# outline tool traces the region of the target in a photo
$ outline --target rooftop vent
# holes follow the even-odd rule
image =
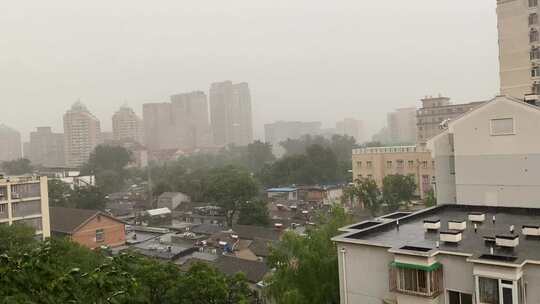
[[[484,254],[479,257],[481,259],[482,259],[498,261],[507,262],[512,262],[516,260],[518,258],[511,256],[506,256],[490,254]]]
[[[440,234],[440,241],[447,243],[459,243],[462,239],[462,231],[450,230],[448,231],[441,231]]]
[[[527,236],[540,236],[540,225],[523,225],[522,228],[522,233]]]
[[[468,216],[469,221],[474,222],[480,223],[485,221],[486,215],[485,217],[485,213],[479,212],[470,212]]]
[[[451,230],[455,230],[462,231],[466,230],[467,225],[465,220],[450,220],[448,223],[448,229]]]
[[[496,238],[493,236],[484,236],[483,238],[485,243],[495,244],[494,243],[496,242]]]
[[[519,244],[519,235],[513,235],[507,234],[509,235],[497,235],[496,238],[496,244],[497,246],[514,248],[518,246]]]
[[[399,248],[402,250],[416,251],[423,252],[427,252],[433,249],[431,248],[422,247],[412,246],[407,246],[409,245]]]
[[[436,218],[438,219],[427,219],[423,221],[424,228],[428,231],[439,230],[441,227],[441,223],[440,219]]]

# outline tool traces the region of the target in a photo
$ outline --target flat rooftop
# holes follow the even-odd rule
[[[467,255],[474,259],[499,260],[507,263],[521,264],[527,260],[540,261],[540,237],[522,235],[522,226],[540,226],[540,209],[459,205],[442,205],[412,213],[399,212],[358,223],[339,229],[345,233],[332,239],[337,242],[386,247],[395,250],[406,250],[416,252],[442,251]],[[440,231],[449,231],[448,222],[465,220],[467,227],[462,233],[462,240],[457,243],[447,243],[440,241]],[[502,247],[490,242],[486,242],[485,238],[492,238],[511,235],[510,230],[511,225],[515,227],[514,235],[519,238],[519,245],[514,248]],[[477,232],[474,228],[474,223],[468,220],[470,213],[478,213],[485,214],[485,221],[477,224]],[[440,219],[440,229],[428,231],[424,228],[424,220],[435,222]],[[494,224],[492,220],[494,215],[496,219]],[[490,251],[492,247],[494,251],[492,256]],[[439,248],[436,247],[439,240]]]

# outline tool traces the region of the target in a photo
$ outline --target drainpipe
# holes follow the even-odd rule
[[[344,295],[343,304],[348,304],[348,300],[347,283],[346,264],[346,249],[341,247],[340,252],[342,255],[342,263],[343,283],[343,293]]]

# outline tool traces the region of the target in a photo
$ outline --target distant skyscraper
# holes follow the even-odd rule
[[[413,107],[409,108],[404,108],[396,109],[394,112],[388,113],[387,120],[388,128],[391,142],[394,144],[401,144],[406,143],[410,144],[416,142],[416,108]]]
[[[540,35],[538,5],[539,0],[497,0],[498,31],[499,53],[500,77],[501,93],[521,99],[532,100],[538,100],[540,95]]]
[[[18,159],[22,157],[22,146],[20,133],[16,130],[0,123],[0,161],[7,161],[14,160]]]
[[[212,131],[215,145],[220,145],[235,144],[241,146],[249,144],[253,139],[251,97],[249,87],[247,83],[233,84],[230,80],[225,82],[215,83],[210,86],[210,107]]]
[[[114,141],[132,141],[142,143],[143,131],[143,125],[142,121],[133,110],[133,109],[127,106],[123,106],[116,112],[115,112],[112,118],[113,136]]]
[[[172,105],[172,109],[174,120],[175,130],[178,141],[178,147],[182,149],[192,149],[210,145],[211,141],[211,134],[209,122],[208,102],[206,94],[201,91],[195,91],[193,92],[173,95],[170,97]]]
[[[34,164],[42,165],[48,167],[64,166],[65,162],[64,135],[61,133],[53,133],[51,127],[38,127],[36,131],[30,133],[30,140],[25,147],[25,156]]]
[[[336,123],[336,130],[338,134],[343,135],[354,137],[357,143],[361,143],[365,140],[364,138],[363,121],[352,118],[345,118],[345,119]]]
[[[64,115],[63,119],[64,127],[65,149],[66,164],[71,167],[80,167],[87,161],[91,153],[101,140],[100,121],[93,115],[89,111],[82,102],[76,102]]]
[[[174,119],[171,103],[148,103],[143,105],[144,142],[147,148],[152,151],[166,150],[171,149],[178,149]]]
[[[288,139],[297,139],[304,135],[317,135],[320,133],[322,124],[321,122],[312,122],[290,121],[279,121],[269,124],[265,124],[265,143],[277,144]]]

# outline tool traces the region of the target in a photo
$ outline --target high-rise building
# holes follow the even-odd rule
[[[450,102],[450,98],[441,96],[435,97],[428,96],[422,99],[422,108],[417,110],[417,144],[425,144],[428,139],[443,132],[443,124],[467,112],[483,103],[484,102],[473,102],[465,104],[453,104]]]
[[[133,109],[129,107],[124,105],[116,112],[114,114],[112,118],[113,138],[116,141],[134,141],[142,144],[143,130],[143,125],[142,121],[133,110]]]
[[[174,118],[175,129],[178,141],[178,147],[182,149],[191,149],[211,145],[211,134],[209,122],[208,102],[206,94],[201,91],[195,91],[193,92],[173,95],[170,97],[172,105],[172,110]]]
[[[212,131],[215,145],[222,145],[233,144],[241,146],[249,144],[253,139],[251,97],[249,87],[247,83],[233,84],[230,80],[225,82],[213,83],[210,88],[210,107]]]
[[[53,133],[51,127],[38,127],[36,130],[30,133],[30,140],[24,151],[26,157],[34,164],[42,165],[48,167],[56,167],[65,165],[64,135],[61,133]]]
[[[345,119],[336,123],[336,132],[341,135],[345,135],[353,137],[357,143],[361,143],[365,140],[364,136],[363,121],[352,118],[345,118]]]
[[[80,102],[76,102],[64,115],[63,119],[64,127],[65,149],[66,164],[71,167],[80,167],[88,160],[90,155],[94,149],[99,143],[101,139],[100,121],[93,115],[92,115],[85,105]]]
[[[269,124],[265,124],[265,143],[277,144],[288,139],[297,139],[304,135],[316,135],[320,134],[322,123],[320,122],[311,122],[289,121],[279,121]]]
[[[7,161],[14,160],[18,159],[22,157],[22,148],[21,137],[20,133],[16,130],[9,127],[3,124],[0,124],[0,161]]]
[[[171,103],[148,103],[143,105],[144,143],[150,151],[155,151],[173,149],[177,149],[173,112]]]
[[[414,143],[416,140],[416,108],[412,107],[408,108],[403,108],[397,109],[393,112],[387,114],[387,123],[390,136],[390,141],[395,144],[398,143]]]
[[[533,100],[538,100],[540,95],[540,34],[538,8],[538,0],[497,0],[498,31],[501,93],[505,95],[509,95],[520,99]]]
[[[0,176],[0,225],[25,224],[35,229],[36,234],[44,238],[50,237],[49,205],[48,198],[48,190],[47,177],[7,177]]]

